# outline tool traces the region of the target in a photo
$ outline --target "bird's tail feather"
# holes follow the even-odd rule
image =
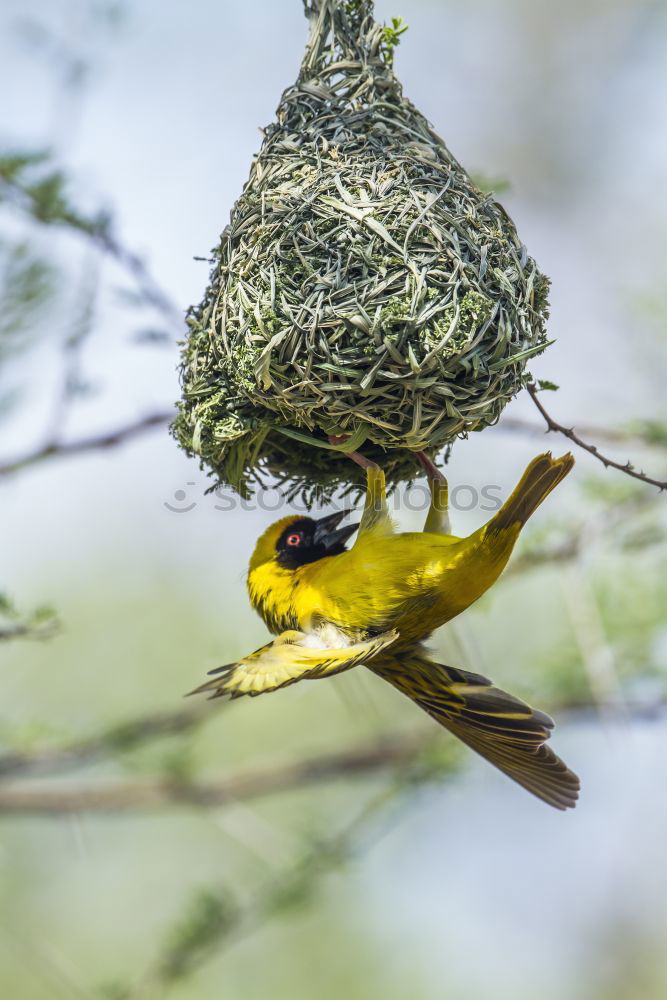
[[[535,710],[519,699],[495,687],[491,681],[482,676],[433,662],[419,649],[395,657],[383,656],[367,666],[406,695],[455,736],[529,791],[549,804],[561,810],[573,807],[578,797],[579,779],[546,744],[554,723],[545,713]]]
[[[574,457],[568,453],[555,460],[549,452],[536,457],[527,468],[517,486],[499,511],[488,523],[485,529],[485,534],[495,534],[514,525],[523,526],[548,495],[574,467]]]

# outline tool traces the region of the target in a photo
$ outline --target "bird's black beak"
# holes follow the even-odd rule
[[[323,545],[327,552],[337,547],[342,546],[359,527],[359,521],[340,528],[336,527],[350,511],[341,511],[327,516],[317,520],[314,535],[314,543]]]

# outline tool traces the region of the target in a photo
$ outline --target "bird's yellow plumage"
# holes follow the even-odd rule
[[[557,483],[570,471],[574,461],[569,454],[557,460],[542,454],[531,463],[518,486],[501,510],[483,527],[466,538],[429,531],[396,534],[386,530],[388,519],[383,510],[384,494],[378,495],[377,472],[373,469],[368,497],[375,497],[375,518],[361,523],[358,539],[350,550],[292,568],[282,567],[275,557],[277,541],[286,529],[300,518],[285,518],[272,525],[259,540],[248,571],[249,598],[273,632],[288,628],[307,628],[313,620],[327,620],[356,636],[398,628],[401,644],[420,640],[470,606],[496,581],[506,564],[525,521]],[[433,523],[439,507],[433,502],[426,524]],[[441,488],[436,480],[434,491]]]
[[[553,488],[567,475],[575,462],[570,454],[556,460],[544,453],[531,462],[513,493],[489,522],[465,539],[450,534],[446,480],[432,467],[430,482],[432,501],[423,532],[396,533],[387,509],[382,471],[373,466],[368,469],[368,489],[357,540],[349,551],[344,544],[357,525],[337,529],[341,513],[320,520],[291,516],[274,523],[259,539],[249,565],[248,589],[251,602],[278,639],[237,663],[212,672],[215,677],[197,690],[211,690],[213,696],[259,694],[305,679],[326,676],[362,663],[413,700],[449,730],[529,790],[559,809],[575,804],[579,781],[545,745],[552,720],[492,685],[486,678],[432,662],[422,644],[432,631],[469,607],[495,582],[506,565],[523,525]]]

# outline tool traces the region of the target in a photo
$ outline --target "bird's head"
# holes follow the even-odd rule
[[[270,526],[259,538],[250,562],[250,572],[266,563],[273,562],[287,570],[292,570],[325,557],[341,554],[345,549],[345,543],[358,527],[358,523],[353,523],[341,528],[337,527],[348,512],[341,511],[316,520],[309,517],[289,516],[281,519]]]

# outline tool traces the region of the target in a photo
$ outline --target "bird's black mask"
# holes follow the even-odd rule
[[[344,510],[317,520],[305,517],[295,521],[284,529],[276,544],[276,560],[283,568],[294,569],[328,556],[337,555],[345,551],[345,543],[358,527],[358,523],[353,523],[342,528],[336,527],[348,512]]]

